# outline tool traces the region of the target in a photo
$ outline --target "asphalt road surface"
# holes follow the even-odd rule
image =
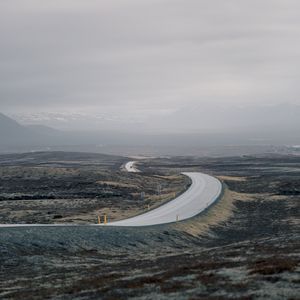
[[[222,191],[222,185],[219,180],[209,175],[197,172],[182,173],[192,179],[192,184],[187,191],[178,197],[171,201],[155,209],[141,215],[127,219],[109,223],[110,226],[145,226],[169,223],[188,219],[202,212],[214,202],[218,199]]]
[[[128,172],[136,173],[141,172],[136,168],[134,166],[136,162],[134,161],[130,161],[126,163],[125,168],[127,172]]]

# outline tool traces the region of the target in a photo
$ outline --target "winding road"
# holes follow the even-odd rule
[[[202,212],[214,202],[218,199],[222,191],[222,185],[219,180],[211,176],[202,173],[195,172],[181,173],[191,178],[192,184],[186,192],[173,200],[159,207],[141,215],[127,219],[109,223],[112,226],[144,226],[164,224],[188,219]]]
[[[92,226],[146,226],[170,223],[185,220],[197,215],[205,210],[218,199],[222,191],[222,185],[220,181],[214,177],[198,172],[187,172],[182,174],[191,178],[192,183],[188,190],[173,200],[159,207],[140,215],[130,218],[106,224],[92,224]],[[75,224],[0,224],[0,227],[23,227],[46,226],[78,226]],[[141,172],[134,167],[135,161],[130,161],[125,166],[126,171],[134,173]]]
[[[130,161],[125,164],[125,169],[127,172],[138,173],[140,172],[137,168],[136,169],[134,165],[137,163],[134,161]]]

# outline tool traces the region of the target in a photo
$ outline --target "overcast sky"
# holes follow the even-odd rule
[[[33,0],[0,0],[0,111],[7,112],[83,111],[91,114],[115,111],[117,114],[128,113],[128,115],[165,113],[189,106],[212,103],[217,105],[232,104],[242,105],[251,104],[275,104],[287,102],[299,104],[300,78],[300,0],[110,0],[53,0],[49,1]]]

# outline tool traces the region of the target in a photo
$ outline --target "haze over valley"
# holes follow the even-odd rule
[[[249,106],[245,107],[227,106],[220,107],[211,105],[190,107],[170,113],[158,116],[153,116],[146,121],[112,118],[99,115],[75,114],[62,113],[58,114],[21,114],[13,115],[19,122],[0,114],[1,136],[0,151],[16,151],[42,149],[49,147],[72,147],[76,150],[81,148],[77,146],[89,147],[94,150],[112,151],[111,146],[117,147],[120,155],[123,147],[132,147],[133,154],[145,154],[142,147],[157,147],[157,153],[168,154],[166,147],[175,147],[177,154],[185,155],[187,146],[193,148],[193,152],[187,154],[202,154],[201,150],[216,146],[220,149],[223,147],[256,146],[263,152],[269,147],[269,152],[272,146],[294,146],[300,144],[300,117],[300,106],[283,104],[271,106]],[[249,149],[240,151],[247,153]],[[231,154],[225,150],[223,154]]]
[[[186,146],[195,147],[243,145],[299,145],[299,101],[300,51],[300,25],[297,13],[300,5],[293,0],[259,1],[213,0],[208,3],[192,0],[187,4],[181,0],[172,3],[166,0],[156,1],[117,0],[101,2],[97,1],[65,0],[42,4],[36,0],[16,0],[12,3],[3,0],[0,5],[1,18],[0,37],[1,41],[0,64],[0,112],[24,125],[38,125],[38,127],[25,129],[26,133],[14,136],[2,123],[0,149],[8,145],[27,146],[32,140],[32,146],[102,145],[179,147]],[[61,131],[68,131],[66,135],[41,126],[45,126]],[[28,137],[32,128],[35,132],[35,138]]]

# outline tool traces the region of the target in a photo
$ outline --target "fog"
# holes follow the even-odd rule
[[[46,125],[60,130],[75,131],[108,131],[144,134],[241,134],[245,131],[250,139],[264,139],[269,136],[285,137],[287,131],[291,137],[291,142],[297,143],[299,123],[300,35],[299,0],[208,0],[116,0],[110,1],[56,0],[50,1],[28,0],[0,1],[0,111],[24,125]],[[261,128],[265,133],[261,137]]]

